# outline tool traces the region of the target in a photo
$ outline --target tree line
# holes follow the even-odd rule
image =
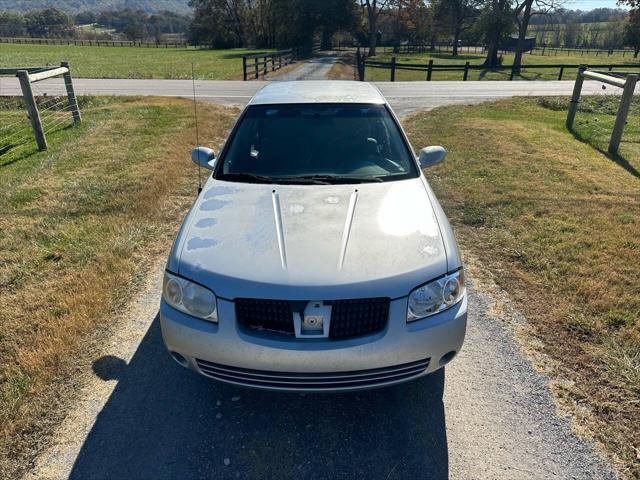
[[[76,26],[92,24],[111,29],[130,40],[154,39],[158,42],[163,34],[185,34],[191,43],[218,48],[244,47],[281,48],[308,46],[320,38],[323,48],[330,48],[336,34],[340,34],[361,45],[367,46],[369,55],[373,57],[380,42],[398,47],[404,42],[435,47],[436,43],[447,42],[452,45],[452,55],[457,57],[460,44],[485,45],[487,52],[485,66],[498,66],[501,58],[499,54],[509,36],[516,36],[515,64],[518,71],[526,43],[526,37],[542,30],[543,43],[547,41],[548,27],[544,25],[555,21],[551,34],[555,44],[570,47],[603,45],[607,48],[634,47],[637,56],[640,49],[640,0],[619,0],[632,10],[598,9],[587,12],[565,10],[566,0],[190,0],[194,16],[186,16],[166,11],[152,14],[139,10],[104,11],[99,13],[81,12],[72,17],[54,7],[25,13],[0,13],[0,36],[23,36],[61,38],[91,35],[91,31]],[[585,30],[584,23],[594,23],[593,27]],[[605,28],[595,22],[607,22]]]
[[[94,25],[107,29],[111,29],[129,40],[153,39],[159,42],[162,35],[171,34],[186,34],[192,22],[192,17],[178,14],[168,11],[150,13],[140,10],[126,9],[117,11],[89,12],[81,12],[72,16],[56,8],[47,8],[39,10],[30,11],[24,14],[11,12],[0,12],[0,36],[11,37],[62,38],[73,38],[92,37],[96,35],[96,30],[77,28],[81,26]],[[100,39],[110,38],[111,34],[101,33]]]
[[[279,48],[309,44],[315,38],[321,38],[324,46],[328,46],[335,32],[347,32],[360,44],[367,46],[369,56],[375,56],[378,44],[386,38],[386,43],[398,46],[403,42],[435,46],[438,42],[447,41],[452,44],[452,55],[457,57],[459,44],[463,43],[486,46],[487,54],[485,65],[489,67],[497,66],[501,60],[499,54],[509,36],[515,36],[515,71],[519,69],[531,26],[555,19],[566,24],[570,22],[600,22],[618,19],[619,23],[618,33],[609,37],[619,48],[626,44],[636,47],[638,0],[620,0],[632,8],[631,16],[626,10],[610,9],[596,9],[590,12],[572,11],[563,8],[567,0],[299,0],[191,0],[190,4],[194,9],[194,18],[190,31],[192,41],[217,47],[244,47],[249,46]],[[570,40],[575,44],[576,28],[568,32]]]
[[[310,45],[317,36],[321,37],[324,47],[330,46],[332,36],[339,31],[352,31],[356,24],[357,16],[352,0],[324,0],[320,1],[300,0],[193,0],[189,3],[194,9],[194,18],[190,32],[190,39],[193,43],[208,44],[214,47],[241,47],[252,46],[274,48]]]

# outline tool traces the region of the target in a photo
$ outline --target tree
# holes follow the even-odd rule
[[[618,0],[618,6],[626,5],[630,7],[629,19],[625,29],[625,42],[629,43],[634,49],[634,58],[637,58],[639,50],[638,46],[640,42],[639,38],[640,34],[640,0]]]
[[[369,56],[376,56],[376,51],[378,32],[378,20],[381,12],[389,6],[392,0],[360,0],[360,5],[366,13],[368,22],[368,30]]]
[[[137,21],[130,21],[123,27],[122,31],[126,38],[131,41],[135,41],[142,40],[145,36],[145,27],[141,22]]]
[[[9,12],[0,12],[0,36],[11,37],[20,37],[26,35],[25,19],[22,14]]]
[[[557,8],[561,0],[522,0],[517,2],[514,10],[515,18],[518,29],[518,38],[513,65],[513,71],[519,74],[526,41],[526,35],[531,18],[535,15],[547,14]]]
[[[222,48],[246,46],[245,28],[244,4],[243,0],[191,0],[190,4],[194,9],[194,15],[190,30],[191,40],[196,43],[203,43]]]
[[[624,40],[625,22],[620,20],[614,20],[607,23],[604,29],[604,36],[603,45],[607,50],[619,48],[623,48]]]
[[[631,46],[634,50],[634,58],[638,58],[640,51],[640,12],[636,12],[630,16],[625,26],[624,35],[625,43]]]
[[[461,35],[473,25],[472,21],[478,16],[478,10],[481,4],[481,0],[440,0],[439,9],[449,22],[451,26],[451,31],[453,38],[453,43],[452,56],[458,56],[458,45]]]
[[[640,9],[640,0],[618,0],[617,4],[621,6],[626,5],[628,6],[632,9],[631,14],[637,14]]]
[[[510,0],[487,0],[478,21],[476,27],[483,36],[487,46],[487,54],[484,64],[487,68],[493,68],[499,65],[498,53],[501,44],[511,32],[513,28],[512,6]]]
[[[51,38],[68,37],[73,36],[74,32],[72,19],[62,11],[55,8],[47,8],[47,9],[28,12],[25,16],[25,23],[26,29],[30,36],[35,37]]]
[[[356,23],[356,4],[349,0],[324,0],[322,1],[313,3],[314,12],[313,13],[315,25],[321,30],[321,49],[330,49],[332,46],[332,38],[335,33],[344,30],[354,30]]]
[[[97,19],[96,13],[91,11],[85,11],[79,13],[75,15],[75,21],[76,25],[86,25],[95,23]]]
[[[564,33],[564,46],[570,48],[578,46],[580,42],[580,36],[582,32],[581,24],[572,19],[566,23]]]

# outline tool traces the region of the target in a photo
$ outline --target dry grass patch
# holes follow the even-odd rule
[[[46,426],[57,415],[53,409],[67,393],[59,390],[73,372],[75,357],[99,330],[107,328],[110,316],[129,301],[145,274],[146,265],[169,245],[182,216],[195,196],[197,173],[190,161],[190,150],[195,142],[192,104],[185,100],[152,98],[96,100],[85,103],[83,125],[57,132],[49,139],[51,148],[45,153],[16,152],[11,160],[0,162],[0,284],[0,425],[0,478],[15,478],[24,464],[24,458],[32,455],[48,430]],[[202,104],[199,108],[201,142],[218,147],[238,113],[234,110]]]
[[[605,139],[593,134],[588,122],[610,123],[616,98],[586,100],[579,115],[582,123],[575,137],[564,129],[566,99],[541,100],[519,99],[467,107],[444,108],[413,117],[407,124],[415,146],[442,143],[450,152],[445,164],[426,173],[455,227],[461,245],[479,259],[527,315],[532,327],[544,346],[544,352],[555,360],[555,374],[562,379],[562,396],[581,409],[579,420],[616,457],[628,477],[640,475],[640,325],[640,175],[640,144],[635,140],[640,114],[635,106],[620,157],[610,158],[597,150],[606,148]]]
[[[357,74],[354,66],[355,64],[355,55],[351,51],[341,56],[341,58],[333,65],[328,74],[328,79],[333,80],[357,80]]]

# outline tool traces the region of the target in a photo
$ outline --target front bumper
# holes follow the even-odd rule
[[[388,324],[384,331],[371,335],[344,340],[284,338],[269,334],[248,333],[236,324],[234,302],[218,299],[218,324],[203,321],[182,313],[161,302],[160,315],[163,338],[168,349],[181,364],[211,378],[233,384],[270,390],[297,391],[347,391],[388,386],[424,376],[444,366],[461,349],[466,331],[467,299],[466,294],[462,301],[452,308],[431,317],[411,323],[406,322],[407,298],[391,301]]]

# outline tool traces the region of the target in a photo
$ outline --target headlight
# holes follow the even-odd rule
[[[163,284],[163,298],[172,307],[189,315],[208,321],[217,322],[217,317],[216,296],[208,289],[178,276],[165,272]]]
[[[461,269],[454,273],[433,281],[414,290],[410,294],[408,299],[407,320],[409,322],[433,315],[451,307],[460,301],[464,297],[465,290],[464,271]]]

